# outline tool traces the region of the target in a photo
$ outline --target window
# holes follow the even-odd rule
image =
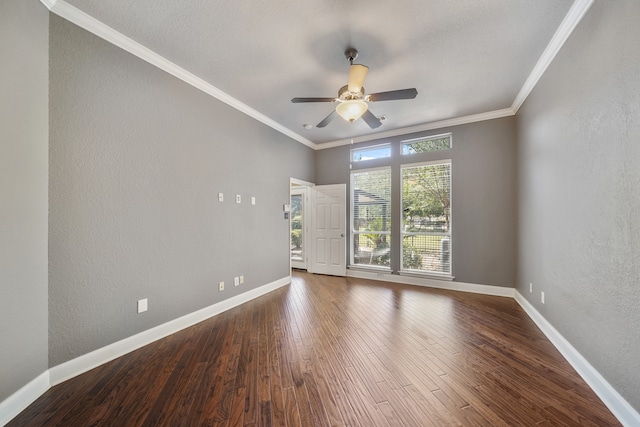
[[[451,146],[451,134],[443,134],[430,137],[420,138],[402,141],[402,154],[407,155],[442,150],[449,149]]]
[[[403,271],[426,272],[451,276],[451,161],[446,161],[414,165],[406,165],[401,167],[402,197],[401,267]]]
[[[362,148],[354,149],[351,150],[351,161],[356,162],[376,159],[389,158],[391,155],[391,144],[382,144],[384,145],[379,145]]]
[[[390,269],[391,217],[391,168],[354,171],[351,175],[351,230],[352,254],[351,265],[357,265],[378,266]]]

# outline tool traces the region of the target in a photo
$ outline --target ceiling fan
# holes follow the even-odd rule
[[[350,64],[349,80],[347,85],[343,86],[338,92],[338,98],[294,98],[290,101],[294,103],[317,102],[334,102],[338,103],[335,109],[315,127],[322,128],[326,126],[335,118],[336,114],[348,121],[351,122],[361,118],[367,123],[370,128],[374,129],[382,125],[381,121],[368,109],[368,102],[410,99],[414,99],[417,95],[417,90],[414,88],[382,92],[366,95],[363,85],[365,79],[368,71],[368,67],[360,64],[352,64],[358,54],[357,49],[350,48],[344,53]]]

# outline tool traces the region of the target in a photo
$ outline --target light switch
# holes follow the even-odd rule
[[[224,200],[224,195],[221,191],[218,195],[218,200],[219,202],[223,202]]]
[[[251,198],[251,204],[254,205],[256,204],[256,198],[257,197],[253,196]]]

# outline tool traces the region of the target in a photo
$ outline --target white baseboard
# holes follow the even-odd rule
[[[0,426],[4,426],[43,394],[50,388],[50,382],[49,371],[47,370],[21,388],[6,399],[0,402]]]
[[[515,299],[546,336],[598,396],[614,415],[624,426],[635,427],[640,426],[640,415],[607,381],[533,306],[517,291],[515,291]]]
[[[191,313],[129,337],[91,352],[49,369],[51,385],[56,385],[139,348],[207,319],[272,291],[278,288],[290,283],[290,275],[275,281]]]
[[[347,277],[359,278],[420,286],[442,289],[459,291],[496,296],[509,297],[513,298],[514,294],[514,288],[458,282],[447,280],[441,280],[412,276],[391,274],[386,272],[382,272],[358,270],[347,270]]]
[[[0,402],[0,426],[3,426],[25,409],[51,387],[63,382],[130,352],[237,306],[273,291],[290,283],[291,277],[287,276],[275,281],[199,310],[106,346],[49,369],[4,400]]]

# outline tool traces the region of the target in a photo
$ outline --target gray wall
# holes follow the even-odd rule
[[[518,289],[554,326],[636,409],[640,410],[640,81],[640,28],[637,23],[640,12],[640,1],[602,1],[595,3],[551,65],[518,114],[519,138],[519,183],[520,236]],[[546,305],[540,304],[540,290],[545,292]],[[529,294],[529,283],[533,283],[534,292]]]
[[[47,193],[48,169],[48,11],[36,1],[4,0],[0,4],[0,282],[0,402],[47,370]]]
[[[395,191],[393,201],[393,222],[400,220],[400,164],[442,159],[452,159],[452,268],[456,281],[507,287],[513,287],[516,279],[517,214],[516,151],[516,122],[514,117],[499,119],[408,135],[349,146],[342,146],[318,151],[316,155],[316,184],[350,183],[350,149],[392,141],[394,156],[389,160],[375,160],[353,164],[354,169],[372,167],[391,164]],[[406,157],[397,155],[401,140],[427,135],[435,135],[448,132],[452,132],[452,146],[450,150]],[[391,268],[395,271],[399,270],[400,264],[399,250],[391,260]],[[396,225],[392,230],[392,241],[400,242],[400,227]]]
[[[172,319],[289,275],[288,222],[283,219],[282,205],[288,202],[290,176],[313,182],[313,151],[108,43],[53,15],[50,24],[51,137],[50,144],[50,248],[49,319],[50,367]],[[136,314],[136,300],[148,297],[149,312]],[[233,287],[233,276],[245,275],[242,287]],[[226,289],[220,294],[217,289],[218,281],[225,281]],[[224,192],[225,202],[218,203],[218,192]],[[235,194],[242,195],[242,204],[235,204]],[[257,198],[256,206],[250,206],[251,195]]]

